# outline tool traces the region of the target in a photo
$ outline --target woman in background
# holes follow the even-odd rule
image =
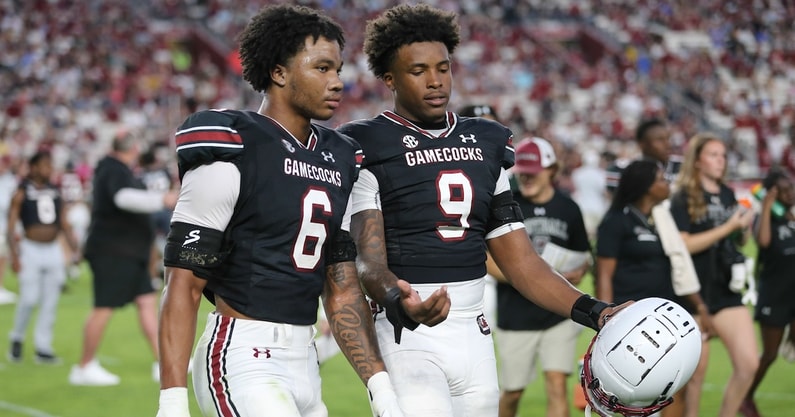
[[[795,217],[791,210],[795,202],[795,190],[792,179],[784,171],[773,171],[762,181],[766,192],[762,202],[762,208],[755,225],[754,232],[758,247],[758,261],[759,296],[755,311],[755,319],[759,324],[761,330],[762,350],[759,367],[755,375],[751,386],[740,409],[741,414],[746,417],[760,417],[753,396],[769,368],[778,356],[778,349],[784,337],[785,327],[795,328],[795,305],[791,302],[795,296],[795,280],[792,275],[795,265]],[[777,201],[786,208],[783,216],[775,216],[772,212],[772,207]]]
[[[750,234],[750,225],[754,213],[750,210],[739,209],[733,190],[726,185],[723,180],[726,170],[726,146],[720,138],[707,132],[692,137],[688,144],[684,162],[676,182],[676,192],[671,200],[671,213],[690,253],[701,284],[701,294],[712,316],[712,327],[727,349],[733,367],[733,371],[726,385],[718,417],[735,417],[745,396],[751,385],[759,363],[755,332],[750,312],[742,302],[742,295],[728,289],[732,266],[739,253],[737,246],[745,243]],[[687,404],[698,404],[706,368],[706,358],[710,351],[706,342],[702,348],[702,360],[688,387]],[[698,417],[698,409],[688,406],[687,417]]]

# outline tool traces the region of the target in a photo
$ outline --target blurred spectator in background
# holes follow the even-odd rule
[[[18,296],[4,286],[7,268],[8,252],[8,246],[6,238],[8,225],[8,213],[12,196],[17,186],[17,179],[11,167],[11,157],[7,154],[0,157],[0,231],[2,238],[0,238],[0,305],[14,303]]]
[[[165,193],[174,189],[177,182],[172,176],[167,164],[167,160],[169,152],[168,146],[164,143],[155,143],[146,151],[142,153],[139,159],[139,177],[148,191],[159,193]],[[149,273],[155,288],[161,288],[163,281],[163,253],[165,245],[165,240],[170,228],[170,223],[173,210],[166,207],[152,214],[155,235],[150,258]]]
[[[139,159],[142,145],[139,137],[128,131],[119,133],[113,140],[112,151],[98,163],[94,174],[91,223],[84,251],[93,275],[94,306],[88,318],[84,329],[82,353],[79,364],[73,366],[69,375],[69,382],[73,385],[117,385],[121,379],[102,367],[96,359],[96,354],[108,323],[115,309],[122,307],[131,302],[135,302],[141,327],[155,358],[157,358],[157,295],[153,289],[149,269],[149,260],[154,239],[154,230],[151,213],[175,206],[178,195],[175,191],[163,192],[148,191],[134,175],[133,170]],[[159,379],[159,370],[156,363],[152,368],[152,379]]]
[[[50,180],[53,170],[50,152],[39,151],[28,159],[28,175],[22,180],[12,198],[8,214],[7,240],[11,259],[11,265],[19,281],[19,298],[10,337],[9,361],[20,362],[23,356],[23,344],[28,324],[37,305],[39,309],[34,335],[35,361],[42,364],[58,364],[62,362],[53,350],[53,332],[62,285],[66,278],[63,254],[58,238],[63,233],[75,257],[79,256],[79,245],[65,217],[64,205],[59,190]],[[17,235],[17,222],[22,224],[22,236]]]
[[[794,342],[792,329],[795,329],[795,305],[792,301],[795,297],[795,279],[791,276],[795,270],[795,216],[792,211],[795,201],[795,189],[792,178],[789,174],[783,171],[774,170],[769,173],[763,182],[766,193],[762,201],[761,210],[755,225],[754,231],[758,247],[757,267],[759,284],[758,300],[755,308],[755,318],[761,328],[762,352],[759,366],[750,389],[743,402],[739,412],[745,417],[760,417],[753,396],[768,370],[777,357],[784,337],[786,325],[790,328],[788,344]],[[772,206],[777,201],[786,208],[783,216],[774,216]]]
[[[759,363],[755,332],[751,314],[742,301],[742,294],[732,291],[729,287],[733,266],[738,263],[738,256],[744,260],[737,246],[745,243],[750,235],[750,224],[754,215],[752,210],[740,210],[733,190],[723,182],[726,172],[726,144],[717,136],[710,133],[699,133],[689,140],[681,171],[675,185],[676,192],[671,199],[671,213],[690,253],[701,285],[701,294],[712,316],[713,329],[726,347],[733,366],[733,371],[726,385],[718,417],[735,417],[751,385]],[[687,388],[687,404],[698,404],[705,371],[706,359],[702,359]],[[709,353],[709,343],[703,343],[702,354],[705,358]],[[697,411],[688,409],[688,417],[697,417]]]
[[[606,170],[602,167],[600,155],[594,150],[588,149],[582,153],[582,165],[572,170],[571,179],[574,191],[572,197],[581,209],[583,216],[585,225],[589,238],[594,238],[596,229],[606,210],[609,201],[606,192]]]
[[[516,417],[524,388],[535,380],[539,367],[543,373],[548,417],[566,417],[570,415],[566,378],[574,372],[576,345],[582,326],[564,317],[544,309],[522,296],[506,279],[490,256],[487,262],[489,274],[498,279],[497,326],[496,338],[500,362],[499,380],[501,392],[499,406],[499,417]],[[553,146],[545,139],[534,137],[523,141],[516,146],[516,163],[512,170],[518,177],[518,191],[514,193],[514,199],[519,205],[524,216],[525,229],[537,253],[544,257],[545,249],[554,246],[588,255],[582,263],[560,273],[575,286],[579,284],[591,265],[590,245],[580,209],[574,201],[554,187],[553,180],[559,168]]]

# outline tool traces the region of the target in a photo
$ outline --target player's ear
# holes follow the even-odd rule
[[[383,75],[382,79],[384,83],[389,90],[393,92],[395,91],[394,80],[394,78],[391,72],[387,72]]]
[[[274,84],[280,87],[284,87],[286,84],[286,67],[282,65],[276,65],[271,71],[270,76],[273,83]]]

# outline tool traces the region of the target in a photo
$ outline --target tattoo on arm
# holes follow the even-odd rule
[[[382,213],[377,210],[366,210],[354,215],[351,227],[351,233],[356,242],[358,255],[357,266],[359,277],[367,293],[377,301],[382,301],[388,288],[393,288],[396,284],[397,278],[388,268]]]
[[[372,322],[372,318],[369,311],[363,312],[359,306],[351,305],[343,305],[330,318],[329,323],[333,332],[336,336],[341,349],[363,381],[367,380],[375,373],[373,365],[379,360],[368,347],[372,347],[373,340],[367,335],[366,326],[363,326],[363,319]]]
[[[384,369],[377,341],[371,312],[361,292],[353,262],[333,264],[327,267],[327,280],[324,292],[324,305],[331,330],[341,350],[365,384],[373,374]]]

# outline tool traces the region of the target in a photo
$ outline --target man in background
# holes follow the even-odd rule
[[[136,178],[133,171],[141,152],[139,139],[132,132],[122,132],[113,139],[111,152],[98,163],[94,173],[91,223],[85,244],[84,253],[93,274],[94,306],[85,324],[80,362],[71,369],[68,381],[73,385],[117,385],[121,379],[103,368],[95,358],[107,325],[115,310],[133,302],[136,306],[141,327],[155,358],[157,358],[157,295],[152,285],[149,272],[149,262],[154,235],[151,213],[175,206],[178,196],[176,192],[154,192],[146,190],[142,182]],[[157,363],[152,369],[153,380],[159,377]]]

